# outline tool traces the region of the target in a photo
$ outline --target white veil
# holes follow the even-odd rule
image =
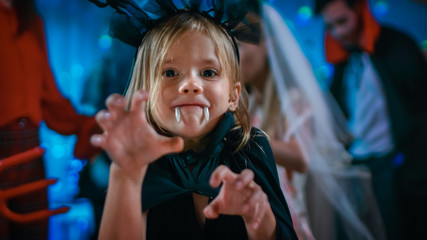
[[[350,165],[351,157],[337,137],[338,130],[345,126],[345,122],[340,122],[331,114],[331,101],[320,88],[310,65],[297,42],[280,14],[270,5],[263,3],[262,10],[263,28],[267,46],[271,70],[276,86],[282,112],[286,117],[289,125],[287,136],[294,136],[302,150],[304,158],[308,161],[309,166],[304,191],[307,210],[310,226],[314,236],[318,239],[385,239],[382,223],[370,183],[370,174],[368,170]],[[334,110],[339,108],[333,106]]]

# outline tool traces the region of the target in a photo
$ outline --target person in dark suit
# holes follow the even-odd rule
[[[346,116],[349,130],[354,138],[347,148],[354,158],[354,163],[368,166],[372,173],[372,183],[386,229],[388,239],[427,239],[427,232],[423,229],[427,224],[427,151],[424,145],[427,141],[427,100],[425,92],[427,88],[427,65],[420,49],[414,40],[405,33],[389,27],[380,25],[373,17],[365,0],[315,0],[315,12],[321,14],[326,25],[325,44],[326,60],[336,66],[330,89]]]

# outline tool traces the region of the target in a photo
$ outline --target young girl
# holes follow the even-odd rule
[[[268,139],[260,130],[250,128],[247,110],[242,100],[242,88],[239,77],[238,50],[228,31],[208,16],[192,11],[182,11],[168,17],[146,33],[139,48],[131,82],[127,95],[128,102],[121,95],[112,95],[107,100],[107,110],[99,112],[96,118],[105,132],[101,135],[94,135],[91,143],[105,149],[113,160],[110,172],[110,179],[100,232],[100,239],[262,239],[297,239],[286,202],[280,189],[275,165]]]

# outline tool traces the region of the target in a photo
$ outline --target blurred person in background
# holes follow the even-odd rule
[[[98,126],[92,117],[80,115],[76,112],[70,102],[61,95],[56,86],[49,64],[42,20],[36,10],[34,0],[0,0],[0,74],[0,160],[7,157],[29,150],[39,145],[39,135],[38,130],[41,121],[45,121],[48,127],[64,135],[76,134],[78,138],[75,148],[75,156],[79,158],[89,158],[100,151],[90,145],[89,140],[90,135],[98,131]],[[0,189],[6,189],[45,178],[45,171],[43,159],[39,158],[34,161],[2,171],[0,178]],[[0,216],[0,239],[47,239],[48,231],[48,219],[21,225],[10,221],[3,216]],[[7,202],[9,209],[17,213],[27,213],[48,208],[47,190],[45,189],[15,198]]]
[[[294,226],[299,239],[384,239],[383,228],[370,184],[370,173],[349,164],[350,156],[335,135],[336,124],[332,122],[331,111],[326,103],[326,99],[314,75],[310,65],[301,50],[299,45],[282,17],[274,7],[267,2],[254,0],[251,12],[247,14],[240,26],[247,25],[254,33],[258,32],[259,40],[252,36],[253,41],[238,42],[241,55],[241,77],[248,90],[249,108],[252,124],[266,132],[271,139],[272,148],[277,166],[281,189],[287,200]],[[248,34],[244,39],[249,39],[252,35]]]
[[[427,65],[419,47],[413,39],[401,31],[379,24],[373,17],[365,0],[315,0],[315,13],[321,13],[326,26],[325,43],[326,60],[335,65],[335,71],[330,89],[347,118],[347,124],[354,140],[347,146],[354,159],[352,164],[368,166],[373,177],[373,187],[385,225],[388,239],[427,239],[427,233],[424,229],[427,225],[427,149],[424,145],[427,141]]]
[[[296,191],[294,185],[293,172],[306,173],[308,165],[302,154],[295,136],[285,139],[288,128],[287,120],[280,110],[280,104],[268,60],[266,42],[264,38],[260,36],[259,42],[249,43],[238,41],[241,63],[241,77],[248,91],[248,107],[251,118],[251,123],[253,126],[263,130],[269,135],[275,160],[277,164],[278,174],[281,188],[287,200],[291,215],[294,227],[299,239],[314,239],[310,231],[304,206],[301,206],[302,202],[297,200],[300,196],[300,192]],[[253,1],[252,12],[248,13],[246,17],[246,24],[252,24],[253,29],[261,27],[260,5],[260,1]]]

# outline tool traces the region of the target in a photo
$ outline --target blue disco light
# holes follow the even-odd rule
[[[375,15],[375,16],[380,17],[385,16],[388,11],[389,6],[387,2],[385,1],[378,1],[374,4],[373,9],[373,11]]]
[[[102,35],[99,40],[98,44],[100,49],[105,50],[106,50],[110,49],[112,42],[112,40],[110,36],[108,35]]]
[[[307,25],[312,17],[312,10],[310,7],[306,6],[301,6],[298,10],[298,12],[296,18],[296,23],[301,26]]]
[[[333,74],[334,70],[333,65],[329,64],[326,64],[321,66],[316,70],[316,74],[318,78],[318,79],[323,80],[331,78]]]

